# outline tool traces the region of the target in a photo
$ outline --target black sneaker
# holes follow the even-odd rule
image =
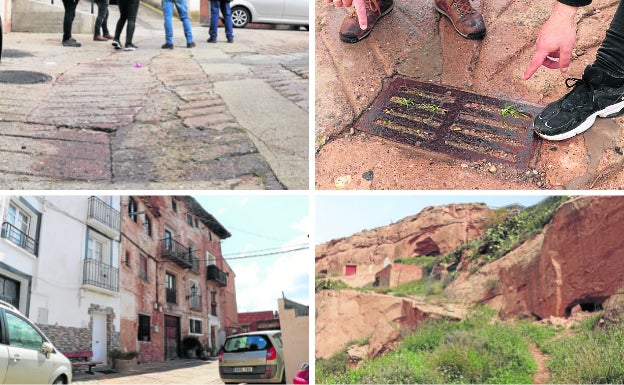
[[[81,43],[77,42],[75,39],[71,38],[68,40],[66,40],[62,41],[62,45],[68,47],[81,47]]]
[[[119,41],[117,40],[113,40],[112,45],[115,49],[122,49],[123,47]]]
[[[215,37],[210,37],[208,40],[207,38],[207,42],[210,43],[217,43],[217,38]]]
[[[131,43],[130,44],[126,44],[124,48],[124,51],[135,51],[138,47],[135,45]]]
[[[581,79],[570,78],[566,79],[566,86],[572,89],[569,93],[557,101],[550,103],[534,120],[534,131],[543,138],[549,140],[564,140],[584,132],[592,126],[597,116],[604,117],[612,117],[618,115],[624,108],[624,79],[614,78],[598,68],[591,65],[586,67]]]

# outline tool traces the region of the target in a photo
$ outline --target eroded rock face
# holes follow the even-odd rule
[[[316,307],[316,333],[315,356],[319,358],[327,358],[339,351],[348,344],[368,338],[368,344],[364,346],[353,347],[349,349],[349,364],[355,366],[363,359],[375,357],[393,349],[399,344],[402,332],[408,330],[414,330],[420,323],[429,318],[442,317],[458,320],[464,318],[466,314],[465,309],[446,306],[439,306],[423,304],[411,299],[373,293],[366,293],[354,290],[326,290],[317,293],[315,297]]]
[[[624,227],[624,197],[579,197],[563,204],[557,211],[550,224],[545,228],[543,233],[502,258],[485,266],[473,274],[463,273],[445,290],[450,299],[469,303],[483,302],[500,310],[502,316],[532,315],[540,318],[569,316],[574,308],[578,306],[585,311],[599,309],[608,298],[624,286],[624,237],[621,232]]]
[[[383,268],[385,262],[393,262],[396,258],[429,255],[442,255],[454,250],[465,241],[481,236],[483,223],[490,218],[491,210],[484,204],[454,204],[446,206],[428,207],[417,215],[411,216],[391,225],[361,232],[348,237],[331,241],[316,247],[316,261],[315,268],[317,274],[344,275],[346,264],[356,264],[358,268],[358,274],[373,274]]]

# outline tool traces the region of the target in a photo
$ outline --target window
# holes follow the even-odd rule
[[[125,256],[125,260],[124,262],[126,266],[130,267],[131,263],[130,258],[130,253],[126,251]]]
[[[165,243],[165,250],[171,250],[172,248],[172,232],[169,230],[165,229],[165,235],[164,239]]]
[[[210,265],[216,265],[216,257],[211,254],[210,252],[206,252],[206,256],[207,264]]]
[[[187,216],[187,223],[192,227],[194,222],[193,221],[193,216],[191,214],[187,213],[186,218]]]
[[[172,202],[171,200],[172,206],[172,210],[177,213],[177,203],[172,197]]]
[[[151,237],[152,235],[152,229],[151,222],[150,218],[146,215],[145,214],[144,230],[147,235]]]
[[[196,319],[191,319],[193,318],[189,319],[189,333],[194,334],[203,334],[202,329],[202,320]]]
[[[88,245],[87,258],[102,262],[103,244],[103,243],[96,239],[89,237],[88,241]]]
[[[195,228],[199,229],[199,222],[197,218],[194,219],[194,224]]]
[[[168,303],[177,303],[176,286],[176,278],[173,274],[166,273],[166,299]]]
[[[6,320],[8,328],[9,340],[11,346],[35,350],[40,350],[44,340],[37,330],[23,318],[7,310],[6,313]]]
[[[148,273],[147,269],[148,263],[147,257],[145,255],[141,254],[139,258],[139,277],[145,280],[148,280]]]
[[[87,251],[86,258],[100,262],[105,264],[110,265],[110,246],[111,240],[105,236],[91,229],[88,229],[88,236]]]
[[[137,222],[137,214],[138,210],[136,201],[132,198],[130,198],[128,206],[128,214],[132,221]]]
[[[5,219],[2,225],[1,237],[6,239],[18,246],[33,254],[37,255],[38,229],[37,225],[41,215],[35,211],[24,201],[20,201],[21,205],[11,200],[9,204]]]
[[[14,280],[4,276],[0,275],[0,299],[11,304],[17,308],[19,307],[20,282]]]
[[[138,325],[138,340],[141,341],[151,341],[151,327],[150,316],[141,314],[139,314]]]

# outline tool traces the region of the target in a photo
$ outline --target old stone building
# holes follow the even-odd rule
[[[236,298],[233,272],[222,256],[220,242],[231,235],[214,217],[203,209],[193,198],[186,196],[132,196],[122,198],[121,207],[122,220],[121,241],[123,253],[120,271],[121,301],[121,350],[139,352],[139,362],[160,361],[183,357],[182,340],[188,336],[197,337],[207,351],[218,348],[224,342],[226,328],[236,323]]]

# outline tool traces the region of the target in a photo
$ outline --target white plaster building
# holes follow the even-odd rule
[[[13,304],[32,321],[36,323],[61,351],[92,350],[94,360],[107,362],[107,350],[119,347],[120,307],[119,283],[120,239],[120,196],[109,197],[67,196],[0,196],[0,215],[2,219],[2,229],[0,235],[0,298]]]

